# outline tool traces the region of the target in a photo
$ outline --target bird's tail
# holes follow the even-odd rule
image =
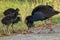
[[[55,11],[55,13],[58,13],[56,14],[60,13],[59,11]]]

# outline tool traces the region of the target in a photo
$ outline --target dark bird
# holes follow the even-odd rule
[[[3,17],[1,21],[2,23],[2,24],[7,26],[7,30],[8,32],[8,27],[9,27],[11,23],[12,25],[11,26],[14,33],[13,24],[14,24],[19,22],[20,20],[21,22],[21,17],[18,16],[21,15],[17,12],[19,12],[19,9],[17,7],[16,10],[12,8],[8,8],[10,9],[5,10],[3,14],[5,15],[4,19]]]
[[[38,20],[43,21],[45,21],[43,20],[49,19],[53,16],[59,13],[60,13],[59,11],[54,10],[52,6],[46,5],[40,5],[36,7],[35,7],[32,12],[31,15],[26,17],[25,20],[26,25],[27,23],[28,28],[32,27],[34,26],[32,26],[35,21],[40,21]],[[52,30],[52,28],[49,29]]]
[[[7,17],[2,18],[2,21],[1,19],[2,24],[6,25],[10,25],[11,23],[11,18],[6,16]]]
[[[5,10],[3,14],[6,16],[11,16],[12,15],[16,16],[19,15],[18,11],[19,13],[19,9],[17,7],[16,10],[12,8],[8,8],[10,9]]]
[[[13,28],[13,25],[19,22],[20,20],[21,22],[21,18],[19,17],[15,17],[17,18],[12,19],[12,26],[13,32],[15,32]]]
[[[28,29],[32,27],[33,23],[32,16],[28,16],[25,18],[25,22],[28,27]]]

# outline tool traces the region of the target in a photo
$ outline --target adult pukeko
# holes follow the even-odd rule
[[[25,20],[26,25],[27,24],[29,30],[29,28],[34,26],[32,26],[34,22],[35,21],[40,21],[38,20],[43,21],[45,21],[43,20],[49,19],[53,16],[59,13],[60,13],[59,11],[54,10],[52,6],[46,5],[40,5],[36,7],[33,9],[33,10],[31,15],[26,17]],[[52,31],[52,28],[50,26],[50,31]]]

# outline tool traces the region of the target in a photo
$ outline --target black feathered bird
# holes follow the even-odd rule
[[[11,23],[11,18],[6,16],[7,17],[2,18],[2,21],[1,19],[2,24],[6,25],[10,25]]]
[[[18,16],[19,15],[21,15],[17,12],[19,12],[19,9],[17,7],[16,10],[12,8],[8,8],[10,9],[5,10],[3,14],[6,16],[11,17],[11,18],[14,17],[14,18]]]
[[[28,16],[25,18],[25,22],[28,27],[28,29],[32,27],[33,23],[32,16]]]
[[[20,17],[15,17],[17,18],[13,18],[12,21],[12,26],[13,28],[13,24],[17,23],[22,20],[21,19]]]
[[[44,16],[48,18],[53,16],[54,15],[58,14],[59,12],[54,10],[52,6],[46,5],[41,5],[37,6],[37,7],[33,9],[32,14],[32,15],[36,14],[34,13],[38,11],[40,12],[44,12],[42,13],[46,15]]]
[[[18,23],[20,20],[21,22],[21,17],[17,17],[19,16],[19,12],[18,14],[19,10],[17,7],[16,10],[12,8],[8,8],[10,9],[5,10],[3,14],[6,16],[1,20],[2,24],[6,25],[8,29],[8,27],[11,23],[12,24],[12,28],[14,32],[13,25],[13,24]]]
[[[17,16],[18,15],[19,15],[18,11],[19,13],[19,9],[17,7],[16,10],[12,8],[8,8],[10,9],[5,10],[3,14],[6,16],[11,15],[9,14],[13,14]]]
[[[12,20],[11,17],[8,17],[7,16],[2,19],[1,22],[3,24],[3,26],[6,25],[7,27],[6,27],[7,28],[7,32],[9,30],[8,28],[11,25],[12,28],[12,32],[15,32],[13,26],[15,23],[18,23],[19,21],[21,21],[20,17],[13,18]],[[12,24],[12,25],[11,24]]]
[[[35,20],[36,21],[40,21],[38,20],[43,21],[50,18],[55,15],[59,13],[60,13],[59,11],[54,10],[52,6],[46,5],[40,5],[36,7],[33,9],[33,10],[31,15],[26,17],[25,20],[26,25],[27,23],[28,28],[32,27],[32,26]]]

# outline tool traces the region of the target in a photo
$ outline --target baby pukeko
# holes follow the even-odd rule
[[[18,11],[19,13],[19,9],[17,7],[16,10],[12,8],[8,8],[10,9],[5,10],[3,14],[6,16],[11,16],[12,15],[16,16],[19,15]]]
[[[5,10],[3,14],[6,16],[1,20],[2,24],[7,26],[7,30],[8,32],[8,27],[11,23],[12,25],[13,32],[14,32],[13,25],[14,24],[19,22],[20,20],[21,22],[21,17],[18,17],[19,13],[18,14],[19,10],[17,7],[16,10],[12,8],[8,8],[10,9]]]

